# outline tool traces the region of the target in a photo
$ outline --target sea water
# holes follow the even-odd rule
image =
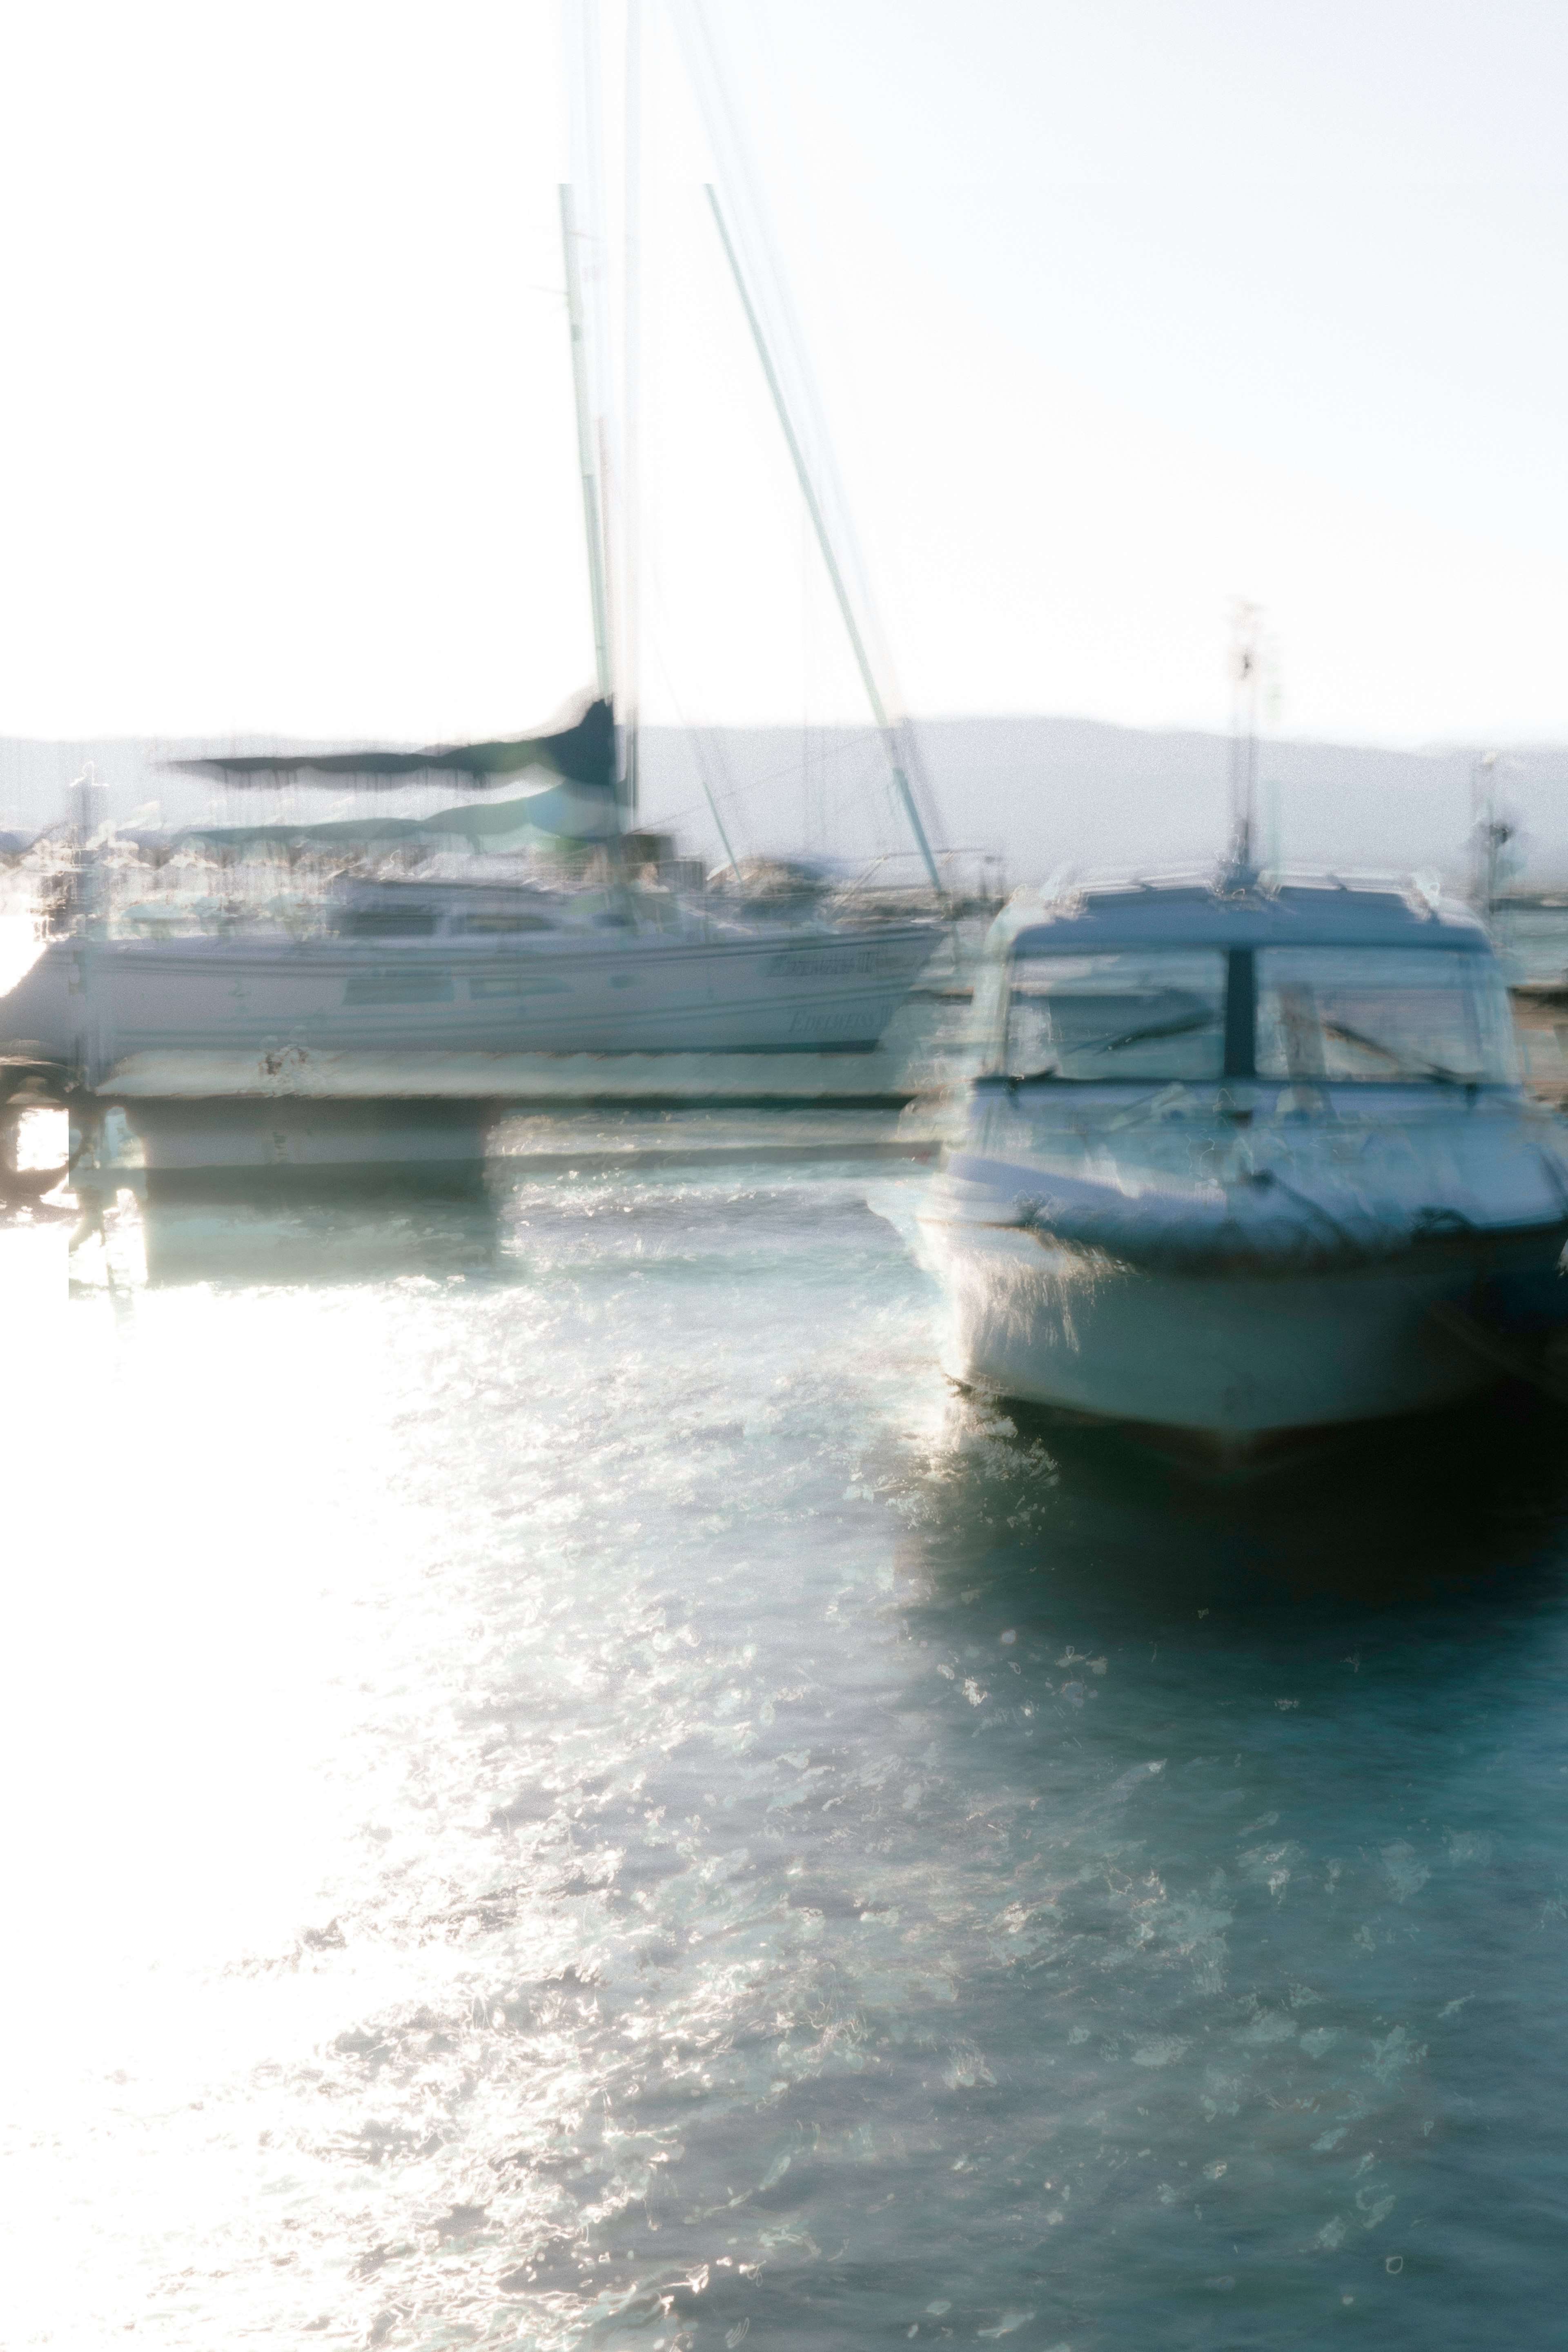
[[[61,1302],[55,1233],[25,1224],[0,1237],[7,1297],[5,2325],[7,2346],[502,2345],[616,2352],[1006,2343],[1046,2352],[1198,2347],[1543,2347],[1560,2343],[1568,2106],[1568,1425],[1519,1399],[1322,1454],[1252,1486],[1197,1486],[1105,1435],[977,1407],[943,1379],[940,1300],[909,1239],[925,1174],[894,1161],[773,1162],[755,1120],[752,1165],[494,1166],[483,1200],[267,1210],[192,1206],[111,1224],[106,1271]]]

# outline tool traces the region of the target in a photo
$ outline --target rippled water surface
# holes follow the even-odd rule
[[[9,1806],[8,2345],[514,2344],[659,2352],[1002,2341],[1046,2352],[1275,2346],[1544,2347],[1561,2342],[1568,1993],[1568,1425],[1516,1403],[1321,1457],[1264,1487],[1198,1489],[1104,1439],[978,1412],[939,1375],[939,1303],[902,1234],[925,1177],[896,1164],[769,1163],[502,1172],[494,1204],[166,1215],[143,1277],[127,1226],[118,1282],[57,1304],[49,1234],[7,1234],[10,1564],[4,1729]]]

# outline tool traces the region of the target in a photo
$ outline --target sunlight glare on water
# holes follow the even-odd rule
[[[190,2352],[243,2341],[734,2349],[1004,2341],[1046,2352],[1323,2343],[1354,2326],[1382,2347],[1554,2342],[1568,1886],[1562,1425],[1500,1407],[1436,1434],[1364,1444],[1268,1489],[1195,1491],[1103,1438],[990,1414],[952,1395],[936,1369],[937,1300],[901,1234],[922,1176],[759,1165],[707,1176],[505,1172],[487,1233],[455,1208],[356,1217],[361,1279],[293,1278],[280,1245],[256,1281],[210,1223],[186,1227],[180,1278],[35,1304],[25,1381],[10,1360],[20,1475],[54,1514],[56,1538],[12,1577],[5,1732],[15,1926],[5,1952],[14,2032],[7,2124],[8,2344],[99,2347],[130,2332]]]

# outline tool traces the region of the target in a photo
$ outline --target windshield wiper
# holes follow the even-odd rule
[[[1071,1055],[1116,1053],[1137,1043],[1186,1034],[1217,1024],[1221,1017],[1217,1009],[1207,1009],[1186,1014],[1167,1022],[1147,1024],[1102,1040],[1089,1040],[1070,1047]],[[1038,1070],[1010,1076],[1009,1082],[1012,1086],[1062,1078],[1060,1064]]]
[[[1478,1083],[1474,1077],[1468,1078],[1440,1065],[1417,1059],[1413,1062],[1379,1041],[1344,1024],[1322,1021],[1320,1025],[1324,1034],[1370,1051],[1406,1076],[1427,1077],[1440,1084],[1465,1086]]]
[[[1171,1021],[1142,1026],[1078,1050],[1113,1054],[1137,1043],[1186,1034],[1218,1024],[1220,1015],[1218,1010],[1212,1008],[1183,1015]]]

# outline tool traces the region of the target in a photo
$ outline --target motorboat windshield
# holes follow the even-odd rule
[[[1228,959],[1222,950],[1157,948],[1089,955],[1024,955],[1014,958],[1009,985],[1004,1066],[1008,1075],[1020,1078],[1050,1076],[1087,1080],[1218,1080],[1223,1076]]]
[[[1235,908],[1215,901],[1207,925],[1191,901],[1151,910],[1154,938],[1140,941],[1100,910],[1022,929],[1008,943],[991,1066],[1015,1081],[1200,1085],[1243,1077],[1285,1084],[1512,1086],[1520,1082],[1513,1023],[1501,969],[1480,929],[1463,919],[1414,920],[1385,893],[1364,893],[1362,907],[1325,906],[1338,894],[1298,892],[1297,902],[1315,895],[1322,907]]]
[[[1468,1084],[1511,1083],[1517,1076],[1513,1025],[1502,973],[1493,959],[1443,948],[1262,949],[1256,957],[1256,1072],[1260,1077],[1354,1083],[1431,1079]]]

